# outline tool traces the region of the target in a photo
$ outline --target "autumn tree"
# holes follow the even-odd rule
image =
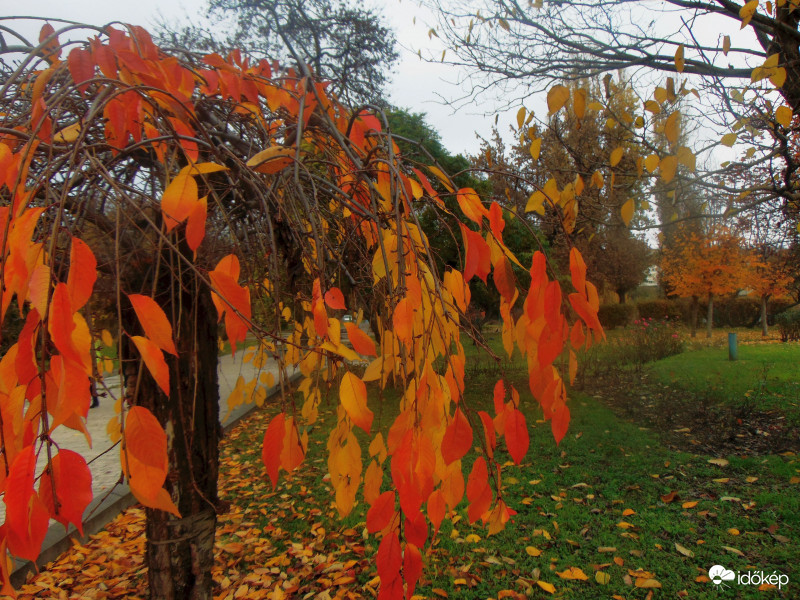
[[[540,251],[524,266],[505,243],[506,217],[497,202],[484,203],[472,188],[458,188],[435,164],[407,169],[379,114],[349,111],[300,63],[298,71],[276,69],[266,60],[253,61],[238,51],[200,56],[166,53],[140,26],[89,28],[94,36],[86,42],[72,42],[83,27],[43,25],[38,44],[26,44],[22,35],[1,48],[18,62],[2,71],[0,161],[1,317],[14,302],[25,317],[22,329],[0,360],[0,488],[8,517],[0,530],[0,553],[35,560],[51,518],[78,526],[91,497],[91,474],[82,455],[57,447],[51,435],[59,426],[83,431],[94,373],[91,349],[97,335],[89,307],[103,303],[116,318],[118,364],[124,387],[108,430],[119,447],[122,470],[133,494],[146,507],[147,559],[150,597],[210,599],[212,554],[217,514],[225,509],[217,497],[219,392],[216,377],[219,320],[234,353],[252,335],[258,352],[280,363],[281,409],[266,428],[262,456],[270,480],[301,466],[321,398],[332,388],[339,391],[338,423],[330,433],[328,466],[339,514],[348,515],[360,493],[368,505],[367,530],[380,536],[376,560],[381,598],[410,597],[421,573],[425,544],[466,493],[469,520],[487,523],[490,534],[503,528],[513,513],[503,494],[501,468],[493,453],[500,437],[517,464],[528,450],[528,428],[519,404],[527,397],[501,379],[495,385],[493,415],[466,405],[464,337],[471,300],[468,284],[474,277],[492,282],[500,297],[505,352],[520,351],[528,363],[530,390],[559,442],[570,420],[565,381],[576,373],[576,351],[605,337],[596,315],[600,300],[578,249],[570,251],[571,290],[563,290]],[[455,217],[462,251],[459,263],[439,271],[416,217],[429,207]],[[352,348],[343,344],[337,314],[357,308],[365,295],[380,298],[378,343],[350,323],[344,323]],[[399,413],[387,432],[373,432],[368,386],[379,396],[390,383],[401,390]],[[475,443],[482,448],[464,484],[461,460]],[[302,375],[296,398],[287,387],[286,369],[294,365]],[[530,284],[520,290],[510,265],[529,269]],[[7,560],[0,560],[2,591],[10,594]],[[355,427],[370,435],[370,453],[362,451]],[[260,380],[252,382],[252,398],[264,397]],[[369,360],[365,372],[353,370],[351,361]],[[38,477],[36,457],[46,456],[46,470]],[[457,209],[449,210],[442,197],[454,197]],[[568,305],[579,318],[567,322]],[[562,353],[568,374],[558,370]],[[228,404],[249,400],[242,393]]]
[[[743,280],[743,287],[759,298],[761,307],[760,316],[762,336],[766,337],[768,333],[768,302],[771,298],[786,294],[793,279],[788,250],[765,246],[758,248],[751,249],[748,258],[747,268]]]
[[[158,31],[161,43],[197,51],[226,53],[235,48],[246,49],[257,58],[268,58],[289,65],[297,61],[307,64],[319,81],[330,81],[332,92],[351,105],[370,103],[385,104],[386,86],[390,80],[391,71],[398,59],[394,32],[386,24],[377,10],[344,0],[209,0],[207,4],[208,25],[181,25],[170,22],[162,22]]]
[[[473,165],[487,173],[495,195],[521,211],[529,212],[528,218],[541,230],[543,239],[555,259],[566,265],[572,245],[580,249],[595,280],[601,288],[617,293],[620,302],[643,281],[650,262],[650,253],[646,242],[628,229],[628,224],[644,223],[640,212],[633,223],[635,206],[645,207],[651,183],[638,169],[647,150],[622,122],[624,115],[630,115],[636,103],[636,98],[626,79],[609,81],[589,80],[560,87],[572,97],[567,110],[557,111],[538,119],[523,108],[519,110],[516,134],[518,142],[509,150],[496,130],[492,140],[484,140],[481,151],[473,160]]]
[[[448,46],[445,61],[463,68],[464,101],[497,94],[509,107],[547,86],[552,90],[567,81],[579,81],[588,77],[607,78],[626,68],[641,96],[641,107],[628,120],[643,138],[667,124],[657,116],[666,110],[685,127],[690,120],[702,124],[705,135],[702,141],[670,143],[673,148],[654,150],[647,170],[665,173],[664,184],[674,180],[679,164],[691,168],[684,185],[691,194],[672,196],[676,202],[731,192],[734,202],[718,214],[707,210],[691,217],[731,215],[748,211],[751,207],[772,197],[789,206],[795,202],[798,161],[789,141],[797,134],[793,113],[800,105],[800,71],[796,68],[800,37],[795,0],[769,2],[669,0],[662,3],[639,3],[626,0],[509,2],[502,0],[475,0],[468,2],[432,0],[428,3],[438,14],[437,35]],[[719,174],[738,169],[747,170],[769,165],[775,175],[753,187],[738,188],[728,185]],[[717,147],[738,145],[748,151],[735,161],[714,158]],[[690,95],[696,96],[696,107],[676,107],[675,99]],[[440,50],[430,53],[430,60],[440,60]]]
[[[701,235],[694,231],[679,232],[673,245],[663,250],[660,262],[660,276],[672,294],[692,298],[692,337],[696,335],[699,299],[707,299],[707,338],[712,336],[714,299],[720,296],[733,294],[741,290],[745,285],[748,262],[748,257],[744,251],[741,236],[723,226],[711,225]]]

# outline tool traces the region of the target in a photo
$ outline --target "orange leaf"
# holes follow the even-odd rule
[[[434,527],[434,531],[438,531],[440,525],[444,518],[446,511],[446,505],[443,493],[437,489],[430,496],[427,503],[427,509],[428,517]]]
[[[53,518],[66,526],[71,522],[83,535],[82,522],[83,513],[93,497],[92,490],[92,475],[84,458],[76,452],[62,448],[51,461],[51,469],[45,471],[39,483],[39,496]],[[54,487],[58,504],[57,510],[53,495]]]
[[[61,55],[61,47],[57,36],[54,36],[54,38],[45,44],[42,49],[45,60],[52,65]],[[55,30],[51,24],[47,23],[40,29],[39,40],[40,43],[44,42],[48,37],[55,34]]]
[[[169,370],[159,346],[147,338],[140,336],[132,336],[131,339],[136,346],[147,368],[151,375],[165,395],[169,396]]]
[[[571,567],[561,572],[555,572],[560,578],[568,580],[588,580],[588,576],[578,567]]]
[[[127,476],[133,492],[137,499],[143,502],[156,502],[165,480],[168,468],[167,445],[166,433],[156,418],[146,407],[132,406],[125,416],[124,443],[121,449],[121,458],[123,469]]]
[[[324,298],[325,302],[330,308],[337,309],[346,310],[345,301],[344,297],[340,289],[336,287],[332,287],[325,293]]]
[[[194,178],[185,171],[181,171],[169,184],[163,194],[161,204],[166,231],[169,232],[182,222],[190,215],[198,200],[198,187]]]
[[[573,247],[570,252],[570,269],[573,286],[578,293],[585,296],[586,292],[586,266],[581,254],[577,248]]]
[[[48,318],[48,331],[54,344],[64,358],[82,365],[82,360],[72,340],[72,333],[75,327],[72,308],[67,285],[63,283],[58,283],[52,296]]]
[[[441,447],[442,457],[446,465],[462,458],[472,446],[473,436],[473,431],[468,420],[461,410],[457,407],[453,419],[448,426],[443,437]]]
[[[186,240],[188,245],[192,251],[196,251],[199,246],[202,242],[205,236],[205,227],[207,219],[207,197],[203,197],[197,201],[189,214],[186,231]]]
[[[394,491],[388,491],[380,494],[367,512],[366,521],[367,530],[371,533],[383,530],[390,522],[395,513],[395,503],[396,497]]]
[[[551,584],[547,582],[545,582],[541,580],[537,580],[536,582],[539,587],[552,595],[555,591],[555,587]]]
[[[72,237],[70,260],[70,267],[67,284],[73,311],[77,311],[84,306],[90,297],[97,278],[97,261],[92,251],[86,243],[79,239]]]
[[[343,323],[347,332],[348,338],[355,351],[362,355],[376,356],[377,355],[375,343],[373,341],[366,333],[353,323]]]
[[[475,274],[485,283],[491,267],[491,252],[489,247],[479,232],[472,231],[462,224],[460,224],[463,238],[466,249],[466,253],[463,279],[468,282]]]
[[[285,428],[285,417],[284,413],[280,413],[271,420],[264,437],[262,448],[262,459],[272,484],[274,490],[277,484],[280,466],[280,456],[284,438]]]
[[[166,315],[159,305],[150,297],[138,294],[129,294],[128,297],[144,330],[146,337],[162,350],[177,356],[177,351],[174,344],[172,327]]]
[[[393,326],[395,336],[400,340],[407,343],[411,341],[413,333],[414,312],[413,307],[407,298],[403,298],[396,306],[393,315]]]
[[[403,578],[407,586],[406,593],[406,598],[410,598],[414,596],[415,587],[422,572],[423,567],[421,554],[417,546],[407,542],[403,556]]]
[[[504,428],[504,433],[509,453],[518,466],[528,450],[529,444],[529,435],[526,421],[524,415],[516,408],[510,412],[506,418]]]
[[[367,396],[366,387],[363,381],[357,376],[347,371],[342,378],[339,390],[339,394],[341,403],[353,423],[369,434],[374,415],[367,405]]]
[[[457,199],[459,205],[464,215],[473,221],[480,227],[484,216],[488,216],[489,213],[477,194],[472,188],[463,188],[458,190]]]

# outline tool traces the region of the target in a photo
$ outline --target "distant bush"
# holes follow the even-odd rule
[[[638,318],[659,320],[668,319],[688,322],[690,311],[690,304],[684,299],[656,299],[652,300],[648,300],[637,303]]]
[[[725,298],[715,299],[714,306],[714,325],[718,327],[751,327],[759,321],[761,304],[759,298],[751,297],[734,297],[732,298]]]
[[[617,327],[623,327],[632,323],[636,317],[636,306],[632,304],[624,304],[615,303],[611,304],[603,304],[599,306],[598,317],[603,327],[607,329],[613,329]]]
[[[615,357],[619,363],[633,365],[638,369],[646,363],[658,360],[683,352],[685,345],[677,327],[678,319],[665,319],[639,318],[626,328],[624,334],[611,343]]]
[[[800,341],[800,310],[789,310],[776,315],[775,321],[779,328],[781,341],[785,342],[790,341]]]
[[[796,304],[794,300],[787,298],[768,299],[768,323],[771,325],[775,324],[775,316],[787,310]]]

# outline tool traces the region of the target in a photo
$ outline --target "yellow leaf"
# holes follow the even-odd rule
[[[561,572],[555,572],[559,577],[566,580],[588,580],[588,576],[578,567],[571,567]]]
[[[290,164],[295,154],[295,148],[276,145],[267,148],[256,154],[247,161],[246,165],[254,169],[259,172],[267,174],[273,174],[278,172]]]
[[[675,542],[674,546],[677,551],[681,554],[690,558],[694,557],[694,552],[688,549],[680,544],[676,542]]]
[[[595,579],[599,585],[606,585],[609,583],[611,578],[609,574],[603,571],[597,571],[595,574]]]
[[[530,153],[533,160],[538,160],[540,155],[542,139],[538,138],[531,142],[530,149]]]
[[[634,525],[628,522],[622,521],[618,523],[617,522],[617,527],[621,528],[626,529],[634,527]]]
[[[676,70],[681,74],[684,70],[684,45],[681,43],[675,53],[674,59],[675,65]]]
[[[708,463],[716,465],[722,467],[728,466],[730,462],[726,459],[722,458],[713,458],[715,459],[710,459],[709,458]]]
[[[595,171],[592,175],[591,180],[591,184],[598,188],[598,189],[602,189],[604,182],[603,174],[599,171]]]
[[[629,516],[635,514],[636,514],[634,510],[629,508],[623,510],[622,516]]]
[[[507,31],[510,31],[510,25],[505,19],[501,18],[498,21],[500,26]]]
[[[744,5],[743,5],[739,12],[739,15],[742,20],[742,24],[741,27],[742,29],[748,25],[755,13],[759,4],[759,0],[751,0]]]
[[[547,98],[548,109],[550,115],[554,114],[565,105],[570,96],[570,92],[568,88],[562,85],[555,85],[548,91]]]
[[[341,404],[354,424],[368,433],[372,423],[374,415],[367,405],[367,398],[366,387],[363,381],[353,373],[348,372],[344,374],[341,382],[339,392]]]
[[[732,535],[736,536],[740,534],[740,532],[738,529],[734,528],[730,528],[726,531],[731,535]]]
[[[779,67],[773,70],[769,75],[769,79],[772,84],[777,88],[781,88],[784,84],[787,77],[787,73],[785,67]]]
[[[736,142],[738,137],[738,133],[728,133],[723,135],[720,141],[721,144],[728,147],[732,147]]]
[[[71,143],[76,141],[81,131],[81,124],[79,121],[60,130],[53,135],[53,140],[58,143]]]
[[[682,504],[682,508],[687,509],[693,508],[698,505],[698,501],[687,501]]]
[[[654,90],[654,98],[659,104],[663,104],[667,100],[668,96],[666,88],[659,86]]]
[[[113,338],[111,334],[107,329],[103,329],[101,333],[101,339],[104,345],[110,347],[114,345]]]
[[[677,169],[678,163],[676,156],[666,156],[660,160],[660,174],[665,183],[669,183],[674,177]]]
[[[469,543],[476,543],[481,541],[481,537],[475,534],[470,534],[466,536],[465,541]]]
[[[680,133],[680,125],[681,113],[677,110],[670,114],[665,123],[664,128],[664,134],[671,145],[677,143]]]
[[[660,114],[661,110],[659,103],[653,100],[647,100],[644,104],[644,109],[654,114]]]
[[[729,35],[725,35],[723,39],[723,54],[727,56],[731,46],[730,36]]]
[[[541,550],[538,549],[532,546],[526,546],[525,550],[528,555],[534,557],[541,555]]]
[[[580,120],[584,117],[586,108],[586,100],[587,94],[586,90],[582,88],[579,88],[575,90],[573,98],[573,108],[576,118]]]
[[[778,107],[775,113],[775,117],[778,123],[785,127],[789,127],[791,123],[793,115],[791,108],[785,105],[783,105]]]
[[[661,583],[654,579],[635,578],[635,587],[642,588],[661,588]]]
[[[652,173],[658,168],[660,161],[659,157],[655,154],[650,154],[644,161],[644,165],[648,172]]]
[[[633,197],[624,203],[621,209],[621,216],[626,227],[629,226],[631,220],[633,216],[635,207]]]
[[[738,556],[744,556],[744,553],[740,550],[736,548],[728,546],[722,546],[722,548],[726,550],[728,552],[734,554]]]
[[[522,128],[524,124],[526,115],[526,110],[524,106],[518,110],[517,117],[518,129]]]
[[[445,188],[452,193],[455,192],[455,188],[451,184],[448,177],[437,167],[432,165],[427,165],[427,169],[436,176]]]
[[[624,154],[624,148],[620,146],[616,148],[611,152],[609,160],[610,166],[614,167],[620,162]]]
[[[539,587],[545,591],[551,594],[555,593],[555,587],[551,584],[550,583],[539,580],[535,581]]]

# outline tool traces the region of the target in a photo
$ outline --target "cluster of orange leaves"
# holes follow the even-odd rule
[[[566,386],[556,362],[566,352],[569,379],[576,375],[576,351],[605,336],[596,315],[600,302],[577,249],[569,257],[574,291],[565,298],[559,282],[548,277],[545,255],[537,251],[530,267],[531,283],[522,301],[513,268],[525,268],[503,242],[504,212],[495,201],[487,208],[473,189],[455,189],[438,167],[425,165],[435,184],[420,170],[383,155],[380,121],[366,113],[352,117],[308,77],[273,78],[267,61],[252,65],[236,51],[226,59],[214,54],[204,57],[204,67],[192,69],[160,51],[142,28],[106,29],[106,36],[72,49],[64,63],[54,30],[48,24],[41,32],[42,50],[49,67],[32,75],[28,136],[0,139],[0,181],[13,201],[0,210],[4,284],[3,315],[13,296],[31,306],[22,334],[0,362],[0,400],[6,468],[0,468],[0,491],[4,491],[8,517],[0,533],[0,553],[35,559],[51,517],[80,527],[81,515],[91,499],[91,476],[83,458],[65,450],[56,454],[35,490],[35,456],[51,447],[48,436],[59,424],[81,430],[90,403],[91,337],[81,310],[91,296],[96,276],[96,258],[86,243],[73,236],[67,280],[54,270],[51,252],[33,234],[44,208],[37,205],[27,170],[39,145],[80,144],[85,133],[80,122],[57,130],[46,93],[49,80],[69,77],[77,94],[114,90],[103,109],[104,140],[116,155],[131,147],[148,147],[167,166],[175,143],[186,165],[167,176],[161,201],[162,235],[184,240],[194,252],[205,239],[209,203],[200,197],[196,178],[229,168],[205,161],[195,136],[198,98],[228,99],[234,112],[249,116],[275,135],[270,146],[241,162],[268,181],[316,150],[334,158],[330,176],[349,199],[329,202],[337,220],[352,227],[371,256],[374,284],[387,288],[387,315],[378,344],[352,323],[345,323],[352,349],[343,343],[335,311],[347,310],[344,295],[305,261],[313,285],[297,316],[283,310],[292,331],[285,343],[285,363],[297,365],[303,376],[299,389],[305,399],[300,414],[279,413],[267,427],[263,448],[265,468],[274,486],[280,470],[293,471],[302,461],[308,444],[305,428],[313,424],[324,387],[339,378],[338,424],[330,433],[328,466],[340,515],[349,514],[361,485],[368,505],[367,528],[382,536],[376,560],[381,598],[411,597],[422,570],[422,554],[432,525],[434,532],[467,494],[469,520],[487,522],[490,534],[500,530],[514,513],[499,494],[501,474],[493,455],[501,436],[515,462],[520,463],[528,449],[528,432],[519,392],[501,380],[495,386],[493,415],[464,406],[465,364],[460,327],[470,303],[470,279],[491,277],[500,294],[504,347],[510,356],[516,347],[528,360],[530,390],[551,423],[556,442],[564,436],[569,422]],[[165,431],[150,411],[137,405],[123,412],[124,422],[109,428],[113,437],[124,437],[120,456],[133,493],[144,505],[178,514],[163,485],[168,471]],[[464,218],[459,226],[465,250],[463,271],[449,268],[440,278],[428,257],[429,242],[413,218],[415,201],[446,211],[441,194],[454,194]],[[171,388],[165,354],[177,354],[170,319],[152,297],[128,295],[145,335],[131,337],[146,368],[166,396]],[[252,326],[250,288],[240,283],[239,259],[231,253],[207,273],[217,311],[234,351]],[[403,390],[399,414],[385,435],[379,431],[368,446],[367,469],[354,426],[370,434],[373,417],[366,398],[368,383],[384,387],[391,383]],[[278,131],[283,121],[307,128],[314,114],[334,130],[308,130],[303,147],[282,144]],[[476,441],[484,449],[464,482],[461,460]],[[347,362],[373,357],[362,376],[351,371]],[[3,592],[9,592],[6,558],[1,559]],[[392,490],[382,491],[385,467],[389,469]],[[568,304],[578,317],[572,325],[567,321]],[[322,251],[308,238],[312,258]]]

